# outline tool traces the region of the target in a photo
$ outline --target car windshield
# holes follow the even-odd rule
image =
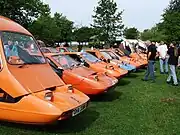
[[[18,33],[8,32],[2,32],[2,38],[5,55],[7,62],[13,65],[26,64],[41,64],[46,63],[46,61],[44,57],[37,46],[36,42],[34,41],[33,37],[26,35]]]
[[[53,59],[62,66],[63,69],[67,69],[80,66],[80,63],[71,58],[70,56],[66,55],[56,55],[51,57],[53,58]]]
[[[49,48],[52,54],[53,53],[58,53],[57,49],[55,48],[51,48],[53,47]]]
[[[114,59],[119,59],[115,54],[109,51],[107,53]]]
[[[110,59],[111,61],[112,57],[106,52],[101,52],[101,53],[105,58],[106,59]]]
[[[76,52],[76,51],[69,47],[66,49],[70,52]]]
[[[82,56],[87,60],[90,62],[94,63],[97,62],[101,62],[101,60],[89,53],[82,53]]]

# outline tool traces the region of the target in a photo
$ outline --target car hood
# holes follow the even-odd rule
[[[104,68],[107,66],[108,66],[108,64],[104,62],[99,62],[95,63],[92,63],[93,66]]]
[[[64,83],[53,71],[50,66],[46,64],[42,64],[40,65],[25,65],[24,67],[20,68],[17,66],[12,66],[8,67],[10,72],[17,81],[24,87],[27,92],[27,93],[31,93],[41,91],[50,88],[58,86],[64,85]]]
[[[82,66],[82,67],[73,68],[73,69],[68,72],[71,72],[75,74],[79,74],[77,75],[88,78],[90,76],[96,74],[96,72],[86,67]]]

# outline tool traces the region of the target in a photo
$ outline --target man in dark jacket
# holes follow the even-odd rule
[[[176,72],[176,67],[178,64],[178,58],[180,54],[179,54],[178,50],[173,43],[171,43],[169,49],[168,50],[169,58],[168,62],[170,69],[170,73],[167,79],[167,83],[170,83],[172,78],[173,78],[173,84],[174,86],[178,86],[178,82]]]
[[[152,80],[152,82],[155,82],[155,74],[154,76],[155,64],[156,54],[157,50],[156,52],[156,48],[155,44],[153,44],[149,41],[147,41],[148,49],[147,55],[148,63],[147,71],[146,71],[144,79],[141,80],[146,81],[148,81],[148,77],[150,76]]]

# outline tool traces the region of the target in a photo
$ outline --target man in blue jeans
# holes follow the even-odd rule
[[[165,45],[163,41],[161,41],[161,43],[159,47],[158,46],[157,51],[159,56],[160,68],[160,73],[162,74],[166,73],[164,74],[168,74],[168,58],[167,53],[168,49],[166,43]],[[165,68],[165,73],[164,70],[164,66]]]
[[[157,52],[156,49],[155,43],[151,43],[150,41],[147,42],[148,48],[147,57],[148,61],[147,72],[146,70],[145,77],[141,80],[146,81],[148,81],[148,78],[150,75],[152,82],[155,82],[155,75],[154,74],[155,66],[156,52]]]

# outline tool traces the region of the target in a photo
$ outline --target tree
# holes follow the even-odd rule
[[[58,36],[57,34],[55,39],[56,41],[57,42],[66,42],[71,41],[72,35],[73,26],[73,22],[69,20],[64,16],[62,14],[56,13],[54,14],[54,18],[53,18],[56,24],[58,32]]]
[[[160,29],[162,30],[165,35],[167,35],[166,41],[167,40],[169,42],[175,41],[179,41],[180,39],[180,0],[171,0],[169,5],[165,10],[164,14],[162,15],[163,19],[162,18],[162,23],[159,24]]]
[[[138,39],[139,35],[139,30],[138,32],[137,28],[133,27],[134,28],[126,28],[124,31],[124,35],[126,39]]]
[[[162,31],[159,30],[159,25],[157,25],[151,28],[152,29],[147,29],[143,31],[140,35],[141,40],[145,41],[148,40],[157,42],[164,41],[166,40],[166,36],[164,35]]]
[[[39,39],[45,42],[46,43],[47,43],[51,44],[55,42],[56,38],[56,37],[59,33],[58,34],[58,29],[54,20],[50,15],[45,15],[47,16],[42,16],[40,17],[35,21],[33,23],[29,29],[30,29],[31,32],[31,34],[32,32],[36,39]]]
[[[116,2],[113,0],[101,0],[98,2],[98,6],[94,9],[95,15],[91,16],[93,17],[94,24],[92,26],[95,28],[100,30],[99,37],[99,38],[103,39],[106,43],[110,43],[115,40],[117,36],[121,36],[122,34],[122,30],[124,27],[124,25],[122,23],[122,13],[124,12],[118,12],[118,10]]]
[[[41,16],[35,21],[33,23],[30,28],[30,30],[34,35],[36,38],[42,40],[46,43],[53,44],[55,42],[66,42],[71,41],[73,25],[73,22],[69,20],[64,16],[62,14],[56,13],[55,12],[54,17],[52,17],[49,15],[45,15]]]
[[[92,37],[97,35],[98,34],[96,29],[95,31],[95,28],[87,27],[86,27],[80,27],[82,28],[77,28],[73,33],[74,37],[74,41],[75,39],[78,43],[79,41],[79,44],[85,42],[89,42],[91,38]]]
[[[48,5],[40,1],[42,0],[1,0],[0,3],[0,14],[9,18],[13,20],[27,28],[28,28],[29,24],[31,24],[33,20],[37,18],[41,15],[46,15],[50,13],[50,9]]]

